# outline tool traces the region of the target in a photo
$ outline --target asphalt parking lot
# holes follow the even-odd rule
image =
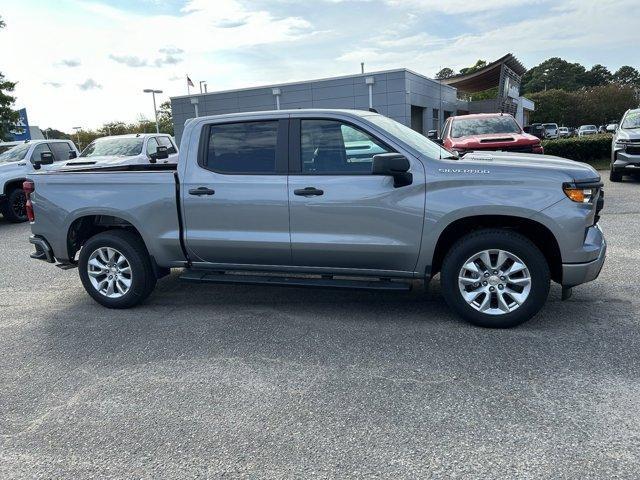
[[[598,281],[575,289],[572,299],[561,303],[559,286],[554,285],[547,305],[534,320],[514,330],[492,332],[462,323],[446,309],[436,281],[429,296],[419,288],[407,294],[234,286],[197,286],[178,283],[177,273],[163,280],[145,305],[128,311],[111,311],[97,305],[83,292],[76,270],[65,271],[29,259],[28,225],[12,225],[0,219],[0,478],[207,478],[385,477],[390,478],[638,478],[640,461],[640,181],[606,185],[606,205],[601,223],[609,241],[608,259]]]

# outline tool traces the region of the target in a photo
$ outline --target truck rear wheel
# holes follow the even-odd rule
[[[142,302],[154,290],[156,283],[156,278],[150,257],[143,242],[139,236],[131,232],[123,230],[114,230],[100,233],[90,238],[81,249],[78,267],[81,280],[85,289],[94,300],[109,308],[130,308]]]
[[[22,188],[15,188],[7,193],[7,199],[2,212],[5,219],[13,223],[19,223],[26,222],[28,219],[26,212],[26,196]]]
[[[509,328],[520,324],[532,318],[544,305],[549,292],[550,274],[549,267],[543,254],[529,239],[515,232],[498,229],[487,229],[478,231],[467,235],[455,243],[446,256],[442,265],[441,278],[443,295],[450,308],[472,324],[484,327],[497,328]]]

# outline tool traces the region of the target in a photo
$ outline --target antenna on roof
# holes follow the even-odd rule
[[[361,62],[361,74],[364,74],[365,73],[364,66],[364,62]]]

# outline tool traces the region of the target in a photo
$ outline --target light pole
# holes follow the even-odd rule
[[[158,115],[157,114],[155,95],[155,93],[160,94],[164,92],[162,90],[148,89],[144,89],[143,92],[146,93],[152,93],[153,101],[154,112],[156,127],[156,132],[159,133]]]
[[[76,129],[77,137],[78,149],[81,150],[80,138],[79,133],[82,127],[78,127],[80,126],[76,127],[72,127],[75,131]]]

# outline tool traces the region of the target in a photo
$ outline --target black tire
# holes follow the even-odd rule
[[[611,168],[609,178],[611,182],[621,182],[622,180],[623,175],[621,173],[617,172],[616,172],[612,169]]]
[[[149,254],[141,238],[137,235],[131,232],[123,230],[112,230],[97,234],[89,239],[84,245],[80,251],[78,267],[80,278],[85,289],[92,298],[105,307],[120,309],[128,308],[138,305],[148,297],[155,287],[157,280]],[[125,294],[118,298],[110,298],[101,293],[92,285],[88,271],[88,262],[92,253],[100,247],[109,247],[119,251],[125,256],[131,267],[131,286]]]
[[[515,232],[502,229],[488,229],[477,231],[467,235],[455,243],[451,248],[444,259],[441,271],[441,282],[443,295],[449,307],[467,321],[477,326],[493,328],[508,328],[516,326],[532,318],[543,306],[547,298],[550,286],[550,271],[546,259],[540,250],[527,238]],[[507,251],[515,255],[525,263],[531,276],[531,289],[527,298],[520,306],[511,312],[498,315],[483,313],[470,306],[463,297],[460,291],[458,281],[459,274],[465,261],[478,252],[492,249],[499,249]]]
[[[24,192],[21,188],[14,188],[8,192],[7,199],[2,212],[5,219],[13,223],[22,223],[28,220],[25,207],[26,203],[26,196]]]

